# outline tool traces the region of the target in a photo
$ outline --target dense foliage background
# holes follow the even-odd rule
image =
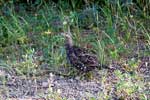
[[[123,100],[127,97],[130,99],[136,100],[137,97],[141,100],[148,100],[149,93],[146,87],[148,87],[149,70],[150,54],[150,0],[0,0],[0,73],[4,71],[8,74],[17,76],[25,76],[25,78],[35,76],[43,76],[43,72],[47,74],[47,70],[61,74],[66,74],[70,73],[70,70],[74,70],[67,64],[65,51],[64,46],[64,38],[59,34],[62,32],[68,32],[67,27],[64,23],[67,16],[69,19],[69,25],[71,29],[72,34],[75,45],[81,46],[89,49],[97,54],[99,58],[100,62],[108,65],[112,67],[114,63],[119,65],[114,65],[115,71],[112,73],[115,74],[117,78],[117,82],[112,83],[107,89],[99,95],[103,95],[103,99],[110,99],[114,96],[110,96],[108,92],[113,84],[116,89],[115,94]],[[7,83],[9,80],[4,76],[0,74],[0,83]],[[105,86],[108,77],[105,75],[108,73],[103,73],[102,77],[102,81]],[[6,93],[8,97],[9,93],[6,88]],[[141,72],[141,68],[146,69]],[[1,96],[3,92],[0,91]],[[95,98],[90,100],[96,100]],[[148,77],[146,80],[145,76]],[[119,68],[116,66],[120,66]]]

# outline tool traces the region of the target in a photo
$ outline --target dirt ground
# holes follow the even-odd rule
[[[112,69],[106,70],[108,69],[103,69],[99,71],[95,69],[92,73],[93,77],[91,80],[81,79],[81,78],[77,76],[74,78],[70,78],[58,75],[56,75],[52,72],[45,75],[38,77],[34,77],[18,76],[12,71],[14,70],[7,70],[2,67],[0,67],[0,99],[3,100],[62,100],[63,97],[63,100],[105,100],[108,96],[112,98],[108,100],[140,100],[137,96],[133,96],[134,98],[127,98],[129,97],[123,98],[119,97],[122,95],[126,95],[125,93],[119,94],[117,94],[117,90],[116,87],[115,87],[118,81],[118,78],[114,72],[115,70],[119,70],[123,73],[130,73],[125,71],[121,64],[113,60],[109,66]],[[148,56],[139,57],[137,58],[136,55],[132,55],[126,59],[127,61],[132,59],[138,59],[140,62],[137,69],[136,70],[136,74],[137,74],[144,79],[143,80],[145,83],[144,87],[142,90],[148,93],[146,94],[147,98],[150,98],[150,57]]]

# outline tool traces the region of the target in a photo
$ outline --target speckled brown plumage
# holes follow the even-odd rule
[[[87,49],[83,48],[73,45],[73,43],[72,39],[71,34],[63,33],[63,34],[65,37],[65,46],[67,57],[68,60],[71,65],[77,69],[82,72],[87,72],[91,71],[96,68],[100,68],[100,65],[98,59],[96,55],[90,52]]]

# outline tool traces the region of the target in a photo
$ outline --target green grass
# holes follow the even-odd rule
[[[129,55],[132,55],[132,48],[125,48],[129,44],[133,44],[133,48],[140,40],[147,45],[149,51],[150,40],[149,29],[150,17],[147,13],[147,10],[142,9],[143,11],[137,9],[131,4],[125,5],[124,7],[117,1],[115,5],[109,2],[104,7],[100,8],[96,5],[90,6],[85,8],[75,9],[75,5],[72,1],[72,10],[67,9],[68,4],[64,4],[60,6],[53,3],[48,3],[44,2],[43,6],[38,10],[34,12],[29,12],[25,10],[21,10],[20,12],[14,12],[14,5],[9,6],[5,12],[4,10],[4,15],[0,16],[0,59],[1,65],[9,66],[10,69],[14,68],[19,75],[25,75],[30,76],[30,74],[34,75],[38,72],[43,64],[47,64],[51,68],[57,69],[63,65],[66,66],[66,58],[64,46],[64,38],[59,34],[63,31],[67,31],[67,26],[63,25],[64,19],[67,16],[70,20],[69,26],[71,27],[71,30],[75,44],[82,46],[91,45],[92,47],[91,49],[96,52],[98,56],[101,63],[105,63],[110,64],[112,60],[121,62],[120,58],[125,58]],[[124,91],[132,97],[132,93],[139,91],[138,89],[143,87],[137,86],[138,82],[134,85],[130,83],[130,79],[137,77],[137,76],[120,75],[120,73],[116,72],[117,76],[121,77],[118,84],[115,85],[118,89],[118,93]],[[148,56],[150,55],[148,51],[144,52],[139,51],[138,54],[139,57],[143,56]],[[127,63],[131,66],[135,66],[138,62],[136,61]],[[83,30],[89,30],[93,32],[86,34],[81,33]],[[127,82],[123,79],[127,77],[130,78]],[[41,52],[41,56],[37,56],[37,52]],[[143,99],[145,96],[145,94],[140,94]],[[150,5],[146,5],[144,7],[146,8]],[[134,8],[136,13],[134,15]],[[138,39],[142,37],[142,40]]]

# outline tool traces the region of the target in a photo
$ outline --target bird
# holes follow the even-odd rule
[[[91,52],[88,49],[77,46],[73,44],[72,34],[69,32],[70,30],[67,32],[61,33],[61,36],[62,34],[65,38],[65,46],[67,58],[67,61],[74,67],[81,72],[86,73],[91,71],[95,69],[96,68],[101,69],[101,67],[108,68],[106,65],[101,65],[99,62],[97,55]]]

